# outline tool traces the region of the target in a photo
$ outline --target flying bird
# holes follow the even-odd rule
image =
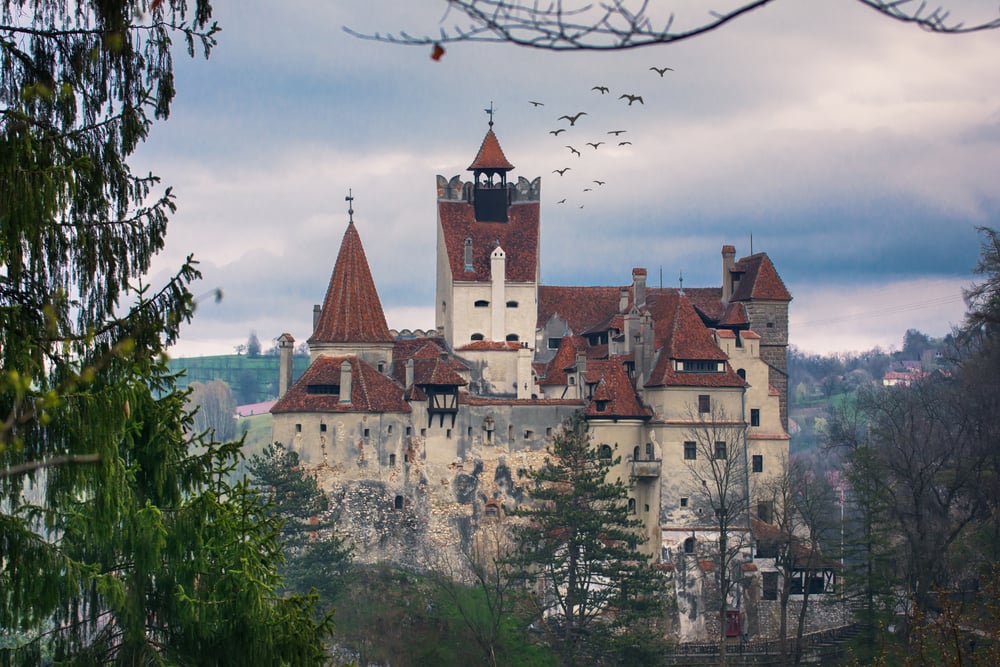
[[[595,180],[593,180],[594,183],[600,186],[604,185],[605,183],[605,181]]]
[[[632,145],[632,142],[630,141],[622,141],[618,144],[619,146]]]
[[[584,188],[583,191],[586,192],[592,191],[592,188]]]
[[[592,146],[595,150],[599,147],[598,146],[603,144],[606,142],[600,141],[598,142],[586,142],[586,144]]]
[[[529,103],[535,107],[542,106],[544,106],[544,103],[529,100]]]
[[[643,98],[639,95],[628,94],[624,94],[619,97],[619,99],[628,99],[628,105],[631,106],[634,102],[638,101],[640,104],[644,104]]]
[[[557,173],[561,176],[567,171],[571,169],[567,166],[566,168],[553,170],[553,173]]]
[[[558,204],[562,204],[566,202],[566,200],[565,198],[555,202]]]
[[[564,128],[553,130],[548,133],[555,135],[553,136],[557,136],[562,132],[566,131],[566,129]]]
[[[587,112],[580,111],[574,115],[565,115],[561,116],[557,119],[567,119],[570,123],[571,126],[574,126],[576,121],[583,115],[587,115]]]
[[[607,134],[612,134],[616,136],[618,136],[621,134],[626,132],[626,130],[611,130],[613,131],[608,131]]]
[[[577,155],[578,157],[582,155],[581,154],[580,151],[569,145],[565,146],[573,153]]]
[[[660,75],[661,79],[666,71],[674,71],[673,68],[667,67],[660,68],[653,66],[649,68],[649,69],[658,73]]]
[[[610,89],[606,86],[602,86],[598,85],[600,86],[595,86],[590,90],[595,90],[599,91],[602,95],[608,93]]]

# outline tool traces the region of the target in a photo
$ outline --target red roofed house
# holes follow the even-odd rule
[[[600,287],[540,285],[540,178],[509,180],[513,167],[501,148],[491,125],[470,167],[472,181],[437,176],[437,258],[435,330],[405,337],[389,330],[352,211],[322,306],[316,306],[309,343],[313,365],[273,405],[273,439],[294,448],[339,503],[342,528],[352,535],[359,560],[422,563],[430,548],[453,548],[483,521],[495,520],[499,507],[515,505],[523,496],[517,471],[543,463],[547,442],[566,416],[581,411],[589,422],[594,445],[622,459],[612,473],[631,482],[629,506],[644,523],[648,554],[682,553],[686,537],[712,528],[712,517],[692,486],[691,466],[709,464],[691,457],[690,430],[720,415],[746,432],[750,482],[781,472],[787,457],[787,363],[789,294],[766,253],[736,259],[734,246],[722,247],[722,286],[679,289],[647,286],[644,268],[633,268],[628,284]]]

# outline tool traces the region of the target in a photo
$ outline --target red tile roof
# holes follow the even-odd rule
[[[538,279],[540,204],[536,202],[515,203],[508,207],[508,222],[492,222],[476,221],[473,204],[467,202],[438,200],[438,211],[448,259],[453,279],[484,282],[489,281],[491,276],[491,255],[498,241],[506,254],[506,281],[535,283]],[[465,271],[465,239],[472,239],[472,271]]]
[[[345,233],[322,307],[322,311],[315,330],[308,340],[309,344],[322,343],[360,343],[393,342],[392,337],[387,326],[385,316],[356,226],[351,221]]]
[[[491,127],[487,133],[476,156],[468,170],[511,170],[515,168],[506,158],[501,148],[497,138]]]
[[[567,369],[574,367],[576,363],[577,354],[588,354],[588,348],[587,341],[580,336],[563,336],[555,356],[545,365],[544,376],[539,379],[539,386],[567,386]]]
[[[742,274],[730,301],[743,301],[751,299],[760,299],[782,301],[791,301],[792,298],[769,258],[765,253],[759,253],[742,258],[732,267],[731,272],[735,274]]]
[[[652,417],[652,411],[641,403],[619,357],[612,357],[612,359],[588,361],[587,376],[593,372],[600,372],[600,378],[592,399],[583,412],[585,416],[593,418],[639,418],[646,419]],[[604,402],[603,409],[599,410],[599,402]]]
[[[397,383],[357,357],[332,357],[322,356],[317,358],[287,392],[271,409],[272,414],[299,412],[410,412],[410,408],[403,397],[403,388]],[[351,403],[341,403],[339,394],[310,394],[307,388],[311,385],[340,386],[341,382],[341,365],[346,360],[351,364]]]

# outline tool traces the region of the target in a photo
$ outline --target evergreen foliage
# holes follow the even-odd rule
[[[609,470],[621,460],[602,458],[592,445],[586,420],[579,414],[567,420],[549,445],[546,466],[528,472],[530,503],[510,512],[523,520],[512,528],[517,549],[514,558],[521,576],[536,585],[532,596],[537,621],[563,665],[602,664],[653,664],[664,652],[661,622],[664,616],[665,587],[662,575],[651,566],[650,559],[639,551],[641,522],[631,518],[627,507],[628,487],[619,479],[607,480]]]
[[[222,444],[194,430],[186,399],[166,365],[164,351],[194,314],[195,300],[188,286],[201,276],[191,258],[157,291],[141,283],[154,255],[164,247],[167,220],[175,205],[169,187],[160,192],[157,177],[132,175],[128,160],[156,120],[167,117],[174,90],[170,41],[180,35],[192,56],[197,44],[207,56],[216,33],[208,0],[158,0],[82,2],[0,0],[0,311],[0,628],[20,634],[0,652],[2,664],[38,665],[43,659],[69,665],[142,664],[259,665],[321,664],[330,618],[314,619],[315,598],[278,598],[279,526],[256,491],[225,481],[239,454],[240,442]]]

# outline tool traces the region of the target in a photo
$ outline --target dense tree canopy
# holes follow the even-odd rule
[[[167,118],[174,93],[171,41],[179,37],[208,55],[216,30],[208,0],[104,0],[87,2],[0,0],[0,419],[0,627],[17,634],[0,659],[34,666],[46,656],[67,664],[318,664],[330,619],[313,620],[312,598],[277,598],[278,522],[266,512],[266,501],[246,486],[225,481],[239,454],[238,443],[223,444],[193,433],[191,416],[166,367],[164,351],[195,311],[189,284],[200,276],[190,257],[167,284],[155,290],[141,282],[154,255],[163,247],[174,195],[151,174],[133,175],[128,160],[157,119]]]

